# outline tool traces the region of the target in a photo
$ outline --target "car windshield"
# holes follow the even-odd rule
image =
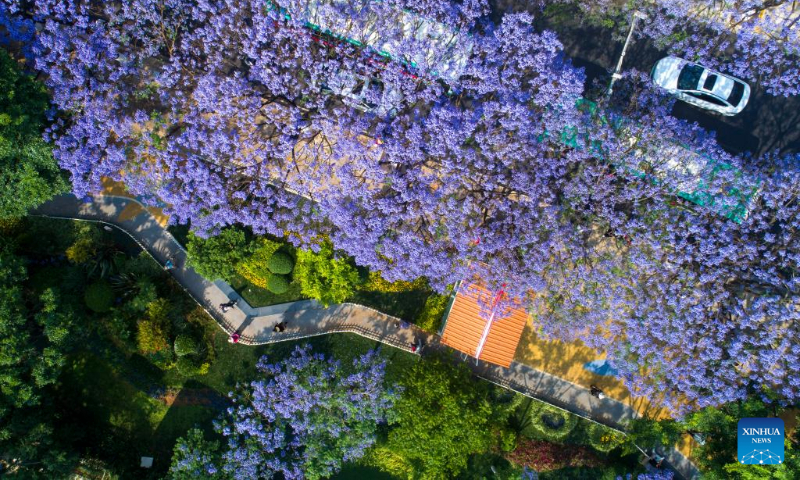
[[[700,78],[704,70],[702,66],[687,64],[682,70],[678,78],[678,88],[682,90],[696,90],[698,86]]]
[[[733,88],[728,100],[731,105],[736,106],[740,103],[744,93],[744,85],[739,82],[734,82]]]

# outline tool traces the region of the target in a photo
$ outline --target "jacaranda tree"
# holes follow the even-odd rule
[[[384,363],[373,350],[355,359],[352,366],[343,367],[336,361],[312,352],[310,345],[295,348],[289,359],[269,365],[265,356],[256,364],[263,377],[241,387],[232,397],[235,404],[217,424],[217,428],[227,440],[222,457],[221,471],[235,479],[272,478],[277,474],[287,479],[316,479],[329,477],[338,471],[344,463],[360,458],[376,440],[378,425],[391,420],[392,408],[398,393],[384,387]],[[208,463],[212,457],[206,454],[204,462]],[[204,464],[203,469],[209,471],[209,466]]]
[[[330,4],[304,1],[138,0],[119,2],[37,0],[29,3],[4,0],[42,24],[35,45],[37,67],[43,71],[63,118],[50,132],[60,164],[71,172],[76,195],[98,191],[104,176],[124,181],[134,193],[163,199],[174,222],[190,220],[198,235],[211,235],[236,222],[309,248],[322,238],[390,281],[427,277],[435,289],[478,274],[488,286],[532,303],[544,332],[562,339],[582,338],[591,347],[606,351],[630,389],[682,409],[729,402],[767,385],[787,400],[799,399],[797,346],[798,158],[772,155],[760,160],[735,158],[718,149],[711,135],[670,116],[670,100],[642,84],[642,75],[632,71],[618,83],[617,94],[595,112],[575,103],[583,92],[583,74],[565,58],[555,34],[533,30],[529,14],[506,15],[498,26],[484,20],[485,2],[363,1]],[[419,42],[403,36],[399,14],[442,23],[428,23],[439,38]],[[759,186],[739,224],[718,212],[747,197],[740,185]],[[676,188],[700,188],[718,207],[701,207],[675,196]],[[392,59],[362,46],[376,30],[391,48]],[[353,42],[313,33],[306,21],[343,30]],[[362,103],[351,92],[324,93],[344,81],[366,90]],[[711,157],[714,175],[701,171]]]

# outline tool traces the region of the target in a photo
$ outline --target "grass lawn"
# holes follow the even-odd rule
[[[428,289],[418,289],[409,291],[401,292],[358,291],[347,301],[370,307],[382,312],[402,319],[413,323],[417,319],[424,308],[427,298],[435,292]]]
[[[216,409],[198,405],[169,405],[137,388],[116,372],[114,366],[104,359],[84,351],[71,355],[56,387],[60,412],[64,423],[59,430],[64,434],[68,432],[73,443],[80,444],[88,450],[97,452],[104,458],[111,458],[130,469],[138,468],[139,456],[154,456],[157,470],[165,469],[169,464],[175,440],[194,425],[207,425],[217,414]]]
[[[249,305],[255,308],[303,300],[307,298],[301,292],[299,283],[293,281],[289,284],[289,288],[285,293],[279,294],[275,294],[264,288],[259,287],[253,284],[241,276],[237,275],[231,283],[231,287],[245,299]]]

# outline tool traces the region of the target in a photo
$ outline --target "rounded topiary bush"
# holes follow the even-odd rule
[[[578,417],[562,410],[544,403],[541,403],[535,406],[531,404],[531,408],[527,432],[522,432],[527,436],[531,436],[541,438],[548,441],[557,442],[566,438],[575,427],[578,422]]]
[[[84,298],[87,307],[95,312],[102,313],[109,311],[113,305],[114,297],[114,293],[112,287],[104,281],[91,284],[87,287]]]
[[[271,292],[275,294],[281,294],[286,292],[289,288],[289,282],[286,276],[277,274],[273,274],[268,277],[267,283],[267,289]]]
[[[294,264],[292,258],[286,253],[278,251],[276,252],[269,258],[267,266],[270,271],[275,274],[282,274],[280,275],[289,274],[293,270]]]
[[[600,452],[605,453],[609,452],[615,448],[620,446],[624,443],[625,438],[622,434],[602,425],[592,423],[587,430],[589,443],[591,447]]]
[[[176,363],[176,367],[178,371],[181,375],[189,377],[205,373],[203,366],[193,355],[189,355],[179,357]]]
[[[174,345],[174,353],[180,357],[187,355],[193,354],[197,352],[198,347],[197,343],[194,338],[184,334],[178,336],[175,340]]]

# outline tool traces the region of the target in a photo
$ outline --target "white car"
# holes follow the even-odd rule
[[[728,116],[732,116],[742,111],[749,100],[750,92],[750,87],[743,81],[676,57],[666,57],[657,62],[650,73],[655,84],[663,88],[679,99],[696,106]]]

